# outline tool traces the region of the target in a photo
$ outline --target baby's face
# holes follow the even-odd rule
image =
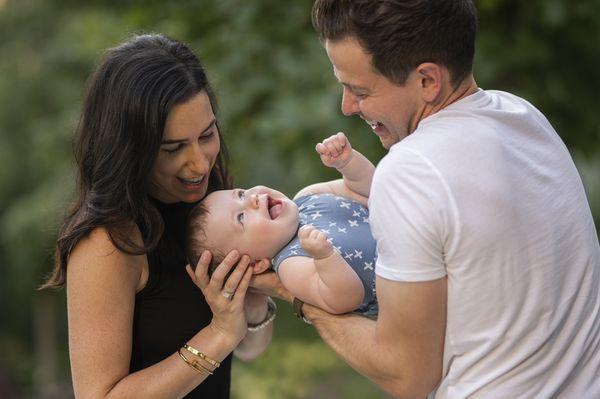
[[[208,246],[219,250],[225,254],[234,249],[238,250],[242,254],[247,254],[254,260],[274,257],[277,252],[292,239],[298,229],[298,208],[294,202],[278,191],[262,186],[257,186],[247,190],[241,189],[225,190],[213,192],[204,199],[203,203],[208,210],[205,227]]]

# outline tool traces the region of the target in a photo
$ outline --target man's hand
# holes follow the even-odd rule
[[[338,170],[344,167],[349,163],[353,156],[353,151],[349,141],[344,133],[340,132],[329,137],[322,142],[317,144],[315,148],[325,166],[336,168]]]
[[[271,271],[266,271],[259,274],[253,275],[250,282],[249,293],[259,293],[284,300],[291,303],[293,299],[293,296],[283,285],[275,272]]]
[[[333,245],[328,240],[327,234],[310,225],[306,225],[299,229],[298,235],[301,246],[307,251],[310,256],[316,260],[328,257],[333,253]]]

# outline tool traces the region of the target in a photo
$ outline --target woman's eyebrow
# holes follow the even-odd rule
[[[172,139],[174,140],[166,139],[168,140],[163,140],[161,141],[161,145],[168,144],[174,144],[178,143],[185,142],[188,140],[186,139]],[[216,122],[216,118],[213,118],[206,128],[202,130],[202,132],[198,135],[201,135],[205,133],[209,130],[214,126]]]

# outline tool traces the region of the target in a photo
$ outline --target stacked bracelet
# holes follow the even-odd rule
[[[267,297],[267,313],[263,321],[256,324],[248,323],[248,331],[253,332],[260,330],[264,328],[271,323],[272,323],[276,316],[277,307],[275,303],[271,297]]]
[[[185,349],[194,355],[197,356],[211,365],[216,368],[220,366],[219,362],[209,357],[203,353],[199,351],[187,343],[183,345],[184,350]]]
[[[206,367],[199,363],[195,360],[191,361],[185,357],[185,356],[181,351],[179,348],[178,352],[179,356],[183,359],[185,363],[197,372],[202,373],[207,373],[212,376],[213,372]]]

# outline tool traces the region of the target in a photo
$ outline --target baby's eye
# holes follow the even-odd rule
[[[240,190],[239,189],[238,194],[239,199],[243,199],[242,200],[245,198],[245,194],[244,190]]]
[[[238,214],[237,218],[239,223],[243,225],[244,223],[244,215],[245,214],[242,213]]]

